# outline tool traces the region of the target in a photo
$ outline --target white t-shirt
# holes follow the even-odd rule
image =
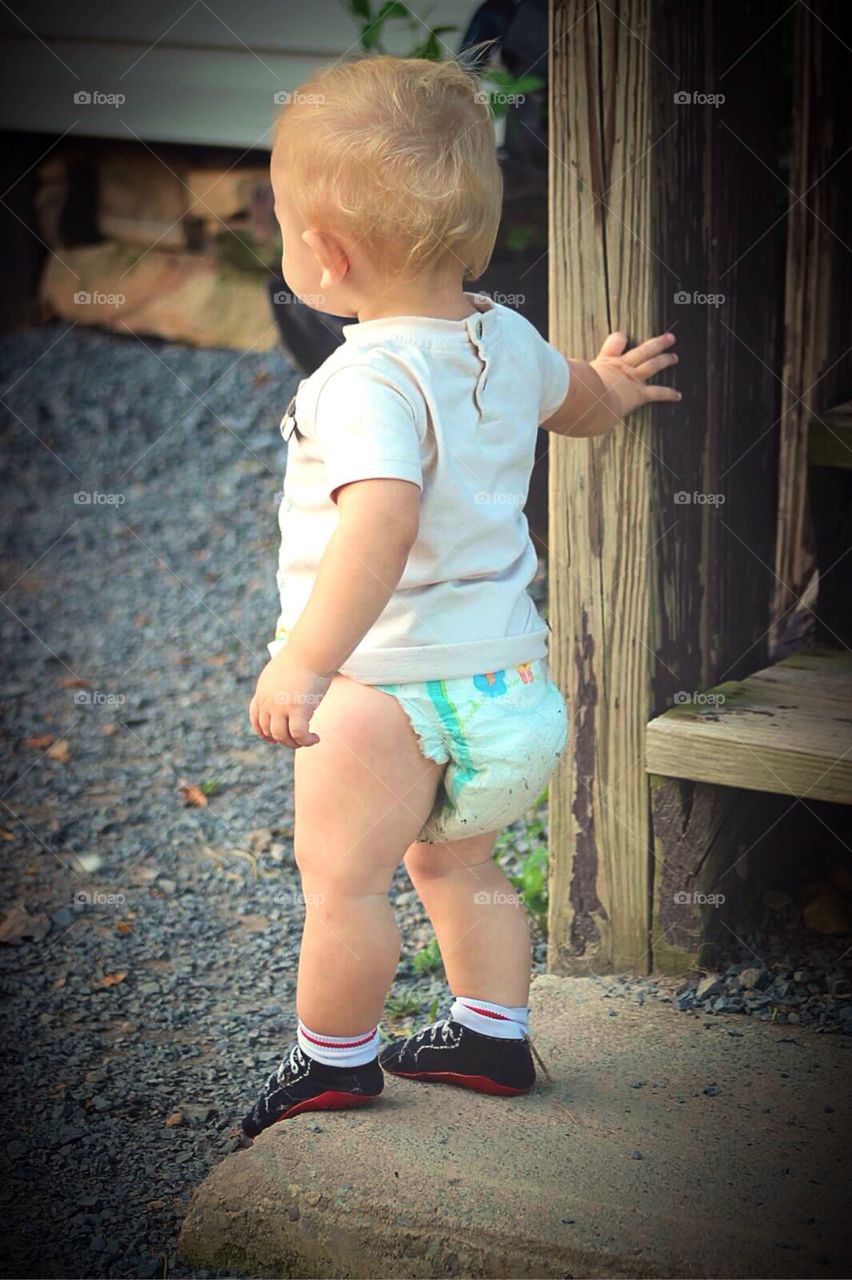
[[[569,364],[521,314],[483,294],[465,293],[474,314],[460,321],[408,315],[343,325],[344,342],[298,388],[280,425],[288,450],[279,522],[281,542],[277,580],[282,605],[275,636],[267,647],[272,656],[283,647],[309,597],[323,552],[339,521],[334,490],[346,482],[384,476],[412,481],[421,489],[419,533],[399,583],[381,614],[339,671],[366,684],[452,678],[496,670],[546,655],[549,629],[527,591],[538,565],[524,512],[539,425],[556,411],[568,392]]]

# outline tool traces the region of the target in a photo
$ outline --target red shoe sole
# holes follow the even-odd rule
[[[346,1109],[366,1104],[379,1095],[357,1095],[340,1091],[328,1091],[295,1104],[282,1114],[275,1123],[278,1123],[296,1114],[315,1110]]]
[[[433,1072],[411,1073],[394,1071],[384,1068],[391,1075],[427,1082],[447,1083],[460,1085],[487,1094],[503,1096],[515,1096],[528,1093],[533,1086],[519,1088],[502,1085],[482,1076],[466,1075],[450,1072]]]

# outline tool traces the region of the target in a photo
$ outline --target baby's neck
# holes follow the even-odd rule
[[[409,287],[381,297],[367,300],[357,307],[358,322],[401,316],[419,316],[430,318],[453,320],[463,320],[472,314],[471,305],[460,282],[455,282],[438,287],[432,283],[416,282]]]

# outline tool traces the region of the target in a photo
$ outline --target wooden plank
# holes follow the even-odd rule
[[[810,418],[808,426],[808,465],[813,466],[821,466],[839,469],[852,469],[852,402],[826,412],[819,416],[815,415]]]
[[[653,412],[655,570],[654,646],[658,657],[654,672],[655,710],[670,706],[677,691],[705,689],[722,678],[743,676],[765,664],[776,528],[777,421],[781,404],[778,376],[784,243],[783,190],[773,170],[780,164],[784,110],[782,69],[785,24],[774,3],[763,0],[695,6],[674,0],[656,4],[652,44],[658,76],[673,90],[700,90],[724,98],[716,107],[677,103],[662,87],[654,96],[655,167],[652,202],[656,326],[674,329],[680,361],[675,382],[685,395],[682,405]],[[730,204],[732,190],[749,195]]]
[[[654,898],[652,934],[655,971],[681,975],[699,968],[718,968],[731,948],[732,936],[767,884],[767,866],[778,870],[776,843],[790,833],[795,814],[789,800],[776,795],[755,796],[753,792],[654,775],[650,776],[654,839]],[[793,841],[793,847],[799,848],[804,841]]]
[[[553,648],[553,671],[572,708],[573,749],[551,787],[550,968],[559,972],[646,970],[649,964],[649,871],[647,786],[641,764],[641,713],[650,701],[649,564],[650,454],[646,445],[647,413],[631,418],[631,428],[597,441],[551,441],[549,538],[550,622],[558,639]],[[592,358],[612,324],[642,335],[650,333],[649,184],[649,0],[620,0],[616,8],[583,0],[555,0],[551,26],[550,337],[563,352]]]
[[[775,155],[781,111],[781,25],[774,0],[724,0],[699,8],[685,0],[554,0],[551,41],[551,339],[567,354],[592,357],[608,329],[622,328],[635,339],[673,328],[678,335],[680,404],[638,414],[606,440],[551,442],[549,545],[553,669],[573,708],[573,750],[551,786],[550,967],[559,972],[648,967],[651,867],[649,796],[641,773],[645,719],[669,706],[677,690],[696,690],[764,664],[774,554],[777,441],[772,429],[781,401],[776,373],[781,318],[765,298],[780,295],[784,230],[770,226],[778,181],[748,150]],[[675,100],[681,90],[725,93],[727,107]],[[731,191],[749,192],[732,207]]]
[[[647,725],[646,766],[650,773],[771,793],[852,804],[852,653],[845,650],[820,649],[793,656],[740,682],[724,682],[702,696],[702,700],[675,707]]]
[[[812,597],[816,570],[815,540],[808,498],[808,417],[849,396],[852,380],[848,347],[852,330],[852,258],[848,246],[848,228],[852,222],[852,119],[848,106],[849,49],[852,44],[852,8],[846,0],[815,0],[796,7],[792,148],[790,156],[787,265],[779,468],[778,535],[774,566],[777,577],[771,608],[770,657],[782,656],[815,634]]]

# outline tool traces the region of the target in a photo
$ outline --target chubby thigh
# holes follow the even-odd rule
[[[410,721],[398,701],[375,688],[337,674],[309,724],[321,740],[310,747],[299,748],[294,755],[295,808],[294,851],[306,894],[312,881],[321,882],[326,891],[336,885],[346,893],[385,893],[395,870],[431,812],[444,766],[423,756]]]

